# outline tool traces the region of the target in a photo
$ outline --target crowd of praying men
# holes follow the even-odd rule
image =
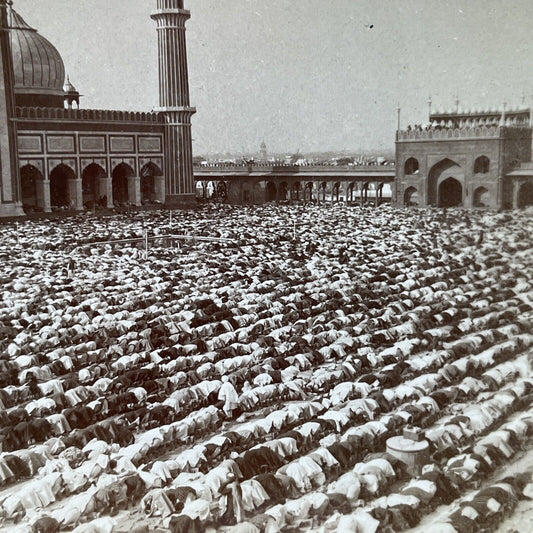
[[[350,533],[403,530],[414,527],[439,505],[450,505],[449,516],[434,523],[430,531],[475,533],[494,526],[533,490],[531,471],[482,485],[503,464],[528,447],[533,433],[532,310],[531,211],[498,212],[428,209],[366,208],[344,205],[235,207],[209,204],[195,211],[134,213],[97,218],[90,215],[46,221],[31,221],[0,226],[0,272],[3,301],[0,311],[0,514],[3,531],[106,533],[130,531],[265,533],[316,531]],[[422,428],[430,444],[431,461],[416,475],[386,449],[386,439],[401,434],[406,425]],[[217,238],[211,241],[167,239],[172,234]],[[475,487],[480,489],[473,499],[461,501],[461,493]],[[113,241],[140,238],[138,244]],[[142,236],[153,237],[147,250]]]

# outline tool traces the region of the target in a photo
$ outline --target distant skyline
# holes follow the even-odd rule
[[[263,139],[269,152],[364,151],[393,150],[397,120],[396,107],[400,103],[402,125],[427,122],[428,96],[432,97],[433,109],[454,108],[456,93],[463,108],[498,107],[505,101],[509,106],[530,105],[533,92],[533,41],[531,32],[533,17],[530,0],[268,0],[185,0],[185,7],[192,12],[187,31],[191,102],[199,110],[193,118],[193,150],[196,155],[218,152],[257,152]],[[149,17],[157,2],[153,0],[14,0],[14,7],[24,19],[57,47],[64,60],[71,81],[84,96],[81,101],[83,108],[149,110],[158,105],[157,38],[155,24]]]

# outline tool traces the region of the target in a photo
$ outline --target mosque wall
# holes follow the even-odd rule
[[[1,64],[0,77],[0,216],[18,216],[23,214],[20,199],[19,183],[17,173],[16,130],[16,126],[12,121],[14,109],[14,91],[13,70],[7,32],[0,32],[0,60]],[[0,25],[5,26],[7,14],[5,5],[0,5]]]
[[[466,207],[488,207],[497,208],[501,203],[501,194],[498,183],[499,179],[503,174],[503,165],[500,155],[503,150],[502,136],[497,137],[426,140],[403,140],[397,142],[396,177],[396,199],[398,204],[406,205],[413,190],[417,193],[418,206],[438,205],[438,189],[443,179],[453,178],[460,182],[463,190],[462,205]],[[488,168],[476,168],[476,163],[482,160],[478,158],[488,158]],[[414,158],[416,163],[410,164]]]
[[[165,203],[166,191],[164,183],[165,153],[165,132],[164,125],[156,114],[92,110],[49,110],[30,108],[17,108],[19,167],[37,183],[24,186],[24,176],[22,176],[23,203],[26,208],[48,212],[54,207],[53,185],[50,181],[55,169],[68,167],[73,173],[63,177],[68,181],[68,193],[62,199],[62,203],[68,203],[73,210],[80,210],[101,201],[107,207],[113,207],[117,201],[137,205],[147,202]],[[149,193],[143,195],[143,172],[153,174],[148,185]],[[90,181],[86,172],[88,168],[98,174],[95,185],[87,185]],[[117,182],[123,180],[123,194],[118,198]],[[115,176],[117,166],[125,177]],[[87,194],[87,189],[93,189],[91,194]]]
[[[164,126],[150,121],[119,121],[115,122],[65,121],[56,120],[44,121],[23,120],[18,118],[18,150],[22,189],[22,201],[25,207],[34,210],[47,212],[60,205],[79,210],[97,203],[105,207],[113,207],[116,203],[138,205],[147,202],[165,203],[164,168]]]
[[[138,175],[144,165],[151,161],[161,169],[164,167],[163,134],[149,131],[107,132],[95,131],[49,130],[21,130],[18,135],[18,148],[21,168],[30,161],[34,164],[39,161],[37,166],[44,176],[49,175],[55,163],[67,161],[72,166],[75,173],[80,176],[86,166],[91,163],[97,161],[106,171],[111,172],[116,165],[125,162],[131,166],[133,171]]]

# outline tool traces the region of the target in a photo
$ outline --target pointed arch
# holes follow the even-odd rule
[[[411,157],[406,160],[404,167],[404,174],[407,175],[411,175],[415,174],[419,172],[419,163],[417,159],[413,157]]]
[[[140,191],[141,189],[141,201],[143,204],[155,202],[155,177],[164,175],[160,167],[151,161],[150,161],[142,167],[141,172]]]
[[[266,202],[272,202],[276,200],[277,196],[277,188],[275,183],[271,181],[270,181],[266,183],[265,192],[265,198]]]
[[[528,181],[521,184],[518,193],[518,208],[524,208],[533,205],[533,182]]]
[[[219,201],[224,202],[226,202],[228,198],[228,185],[225,181],[221,180],[221,181],[216,182],[216,197]]]
[[[457,198],[455,196],[458,190],[457,185],[453,182],[448,182],[446,187],[441,190],[441,184],[449,178],[453,178],[460,186],[463,195],[464,187],[464,170],[458,163],[448,158],[444,158],[433,166],[428,173],[428,201],[429,205],[445,206],[450,207],[450,201],[456,205]],[[441,192],[444,195],[441,198]]]
[[[327,189],[327,187],[328,183],[324,181],[325,182],[321,182],[317,183],[317,201],[326,201]]]
[[[285,202],[289,199],[288,196],[288,186],[287,182],[283,182],[279,184],[278,193],[278,201]]]
[[[313,189],[314,185],[313,182],[309,182],[305,184],[304,196],[304,200],[307,201],[313,201]]]
[[[21,186],[21,194],[23,206],[26,208],[37,207],[37,181],[41,181],[44,179],[40,170],[32,164],[26,164],[20,168]]]
[[[488,207],[490,204],[490,194],[487,188],[481,186],[475,189],[474,194],[473,203],[474,207]]]
[[[404,197],[404,206],[410,207],[413,206],[418,206],[419,204],[418,190],[414,187],[409,187],[405,190]]]
[[[365,205],[368,201],[368,194],[370,183],[368,182],[363,182],[360,191],[360,197],[361,205]]]
[[[454,177],[448,177],[439,184],[438,197],[438,207],[454,207],[462,205],[463,199],[463,188],[461,183]]]
[[[69,180],[76,178],[73,170],[65,164],[61,163],[52,170],[50,174],[50,203],[52,207],[70,207],[71,203],[71,199],[69,195]]]
[[[128,187],[128,178],[134,176],[134,172],[131,166],[125,163],[120,163],[113,169],[112,176],[112,188],[113,200],[115,204],[120,205],[127,204],[129,200]]]
[[[355,190],[356,184],[355,182],[351,182],[347,184],[346,195],[346,199],[349,203],[354,201],[354,192]]]
[[[96,163],[91,163],[84,168],[82,172],[82,187],[83,205],[90,208],[96,202],[98,202],[100,194],[100,189],[99,180],[106,177],[106,172],[102,166]]]
[[[474,166],[474,173],[477,174],[486,174],[489,172],[490,168],[490,159],[483,155],[475,159]]]
[[[332,193],[332,201],[339,202],[340,194],[340,189],[341,185],[340,182],[337,182],[333,184]]]
[[[294,201],[294,200],[298,202],[300,199],[300,193],[301,187],[300,182],[295,182],[292,184],[291,191],[291,200]]]

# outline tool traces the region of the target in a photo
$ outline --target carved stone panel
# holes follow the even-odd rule
[[[110,139],[110,151],[113,153],[134,153],[135,149],[134,137],[126,136],[111,136]]]
[[[149,137],[139,137],[138,141],[139,145],[139,152],[146,153],[161,153],[162,149],[162,141],[161,137],[157,136],[158,137],[153,136]]]
[[[36,153],[43,154],[42,136],[40,135],[18,135],[18,148],[20,153]]]
[[[52,135],[47,137],[47,146],[48,152],[53,153],[75,153],[75,145],[74,136],[60,136]]]
[[[89,152],[96,152],[105,153],[106,149],[105,136],[80,136],[79,142],[80,144],[80,152],[84,153]]]

